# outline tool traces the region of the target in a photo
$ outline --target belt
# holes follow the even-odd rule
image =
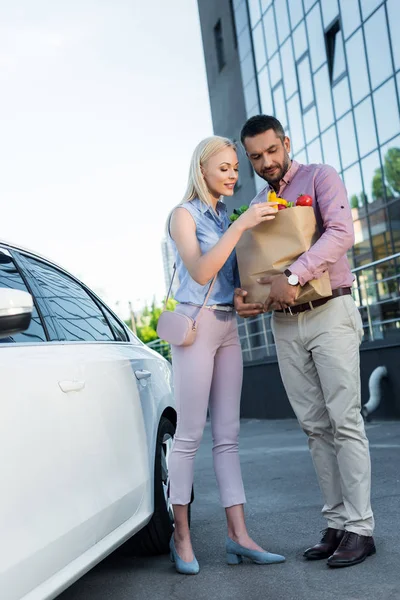
[[[229,312],[233,312],[234,308],[234,306],[230,304],[215,304],[211,305],[205,305],[204,307],[205,309],[222,311]],[[201,308],[201,305],[189,302],[183,303],[183,302],[180,304],[185,304],[198,307]]]
[[[332,295],[328,297],[322,298],[314,301],[301,304],[290,307],[287,309],[279,310],[274,311],[276,312],[282,313],[286,313],[293,315],[318,307],[323,305],[332,299],[340,296],[351,295],[351,287],[345,287],[343,288],[338,288],[332,291]]]

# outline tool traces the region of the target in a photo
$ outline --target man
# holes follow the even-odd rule
[[[290,402],[301,426],[307,435],[313,461],[325,503],[322,512],[327,521],[327,527],[319,543],[305,551],[304,555],[308,560],[327,559],[329,567],[344,567],[360,563],[376,551],[373,538],[374,519],[370,504],[370,466],[369,447],[361,414],[359,348],[363,332],[361,318],[351,295],[352,276],[346,254],[355,241],[351,212],[345,188],[337,172],[330,166],[318,164],[302,165],[289,159],[290,142],[278,120],[271,116],[260,115],[251,118],[243,125],[241,141],[256,173],[266,181],[267,185],[252,202],[265,202],[268,189],[274,189],[279,196],[294,202],[301,193],[310,195],[322,236],[281,275],[261,279],[260,283],[271,283],[271,291],[264,305],[245,303],[246,290],[235,290],[235,306],[239,316],[246,317],[273,309],[272,324],[281,376]],[[299,287],[320,276],[329,270],[333,296],[310,303],[293,306]]]

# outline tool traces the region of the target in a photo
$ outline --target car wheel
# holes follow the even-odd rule
[[[172,505],[169,499],[169,483],[168,462],[170,453],[172,449],[173,440],[175,432],[175,427],[167,418],[162,417],[158,428],[155,457],[154,480],[154,513],[148,525],[133,538],[135,550],[140,554],[151,555],[169,553],[169,542],[174,529],[174,517]],[[189,505],[189,525],[190,523],[190,503]],[[192,495],[191,501],[193,501],[193,490]]]

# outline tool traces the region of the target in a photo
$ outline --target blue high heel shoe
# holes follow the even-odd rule
[[[227,537],[226,542],[227,563],[230,565],[236,565],[242,563],[243,557],[247,558],[257,564],[271,564],[285,562],[285,557],[281,555],[271,553],[252,550],[244,547]]]
[[[184,561],[177,553],[174,541],[174,536],[172,535],[170,542],[170,557],[171,561],[175,564],[176,571],[181,574],[188,575],[194,575],[199,573],[199,565],[196,557],[190,562]]]

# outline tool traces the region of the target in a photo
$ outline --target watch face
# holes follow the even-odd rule
[[[291,274],[288,278],[288,283],[291,285],[297,285],[299,282],[298,276],[294,274]]]

